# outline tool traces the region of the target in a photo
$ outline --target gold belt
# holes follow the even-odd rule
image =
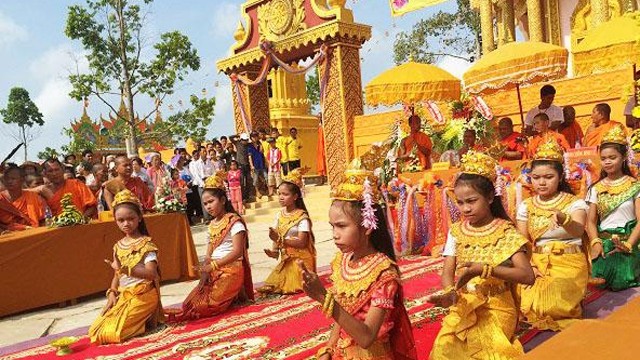
[[[532,249],[534,253],[543,254],[551,254],[556,255],[569,254],[573,254],[582,253],[583,251],[581,246],[575,244],[559,246],[555,244],[546,244],[542,246],[536,246]]]
[[[628,234],[612,234],[608,232],[604,231],[606,232],[601,232],[599,233],[599,237],[605,239],[613,239],[611,238],[616,237],[621,241],[623,241],[628,240],[629,236]]]
[[[472,293],[481,294],[485,296],[493,296],[501,294],[509,289],[504,283],[490,283],[485,282],[481,283],[467,283],[466,289],[468,293]]]

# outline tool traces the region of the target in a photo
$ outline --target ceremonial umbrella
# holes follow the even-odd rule
[[[496,50],[486,54],[463,74],[465,88],[469,93],[477,94],[481,93],[485,94],[503,90],[516,89],[517,93],[521,119],[524,124],[522,105],[520,94],[520,85],[529,84],[565,77],[567,70],[568,49],[548,43],[527,41],[525,42],[514,42],[501,46]]]
[[[401,103],[408,104],[425,101],[442,101],[459,99],[461,88],[460,80],[444,70],[432,65],[410,61],[385,71],[374,78],[365,87],[365,96],[367,105],[373,106],[384,105],[390,106]]]

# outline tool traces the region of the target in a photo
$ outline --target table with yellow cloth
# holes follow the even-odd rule
[[[113,277],[113,271],[103,259],[112,259],[113,246],[123,235],[112,220],[85,225],[52,229],[38,228],[0,236],[0,317],[89,295],[103,292],[108,288]],[[199,275],[191,268],[199,263],[189,224],[183,213],[146,215],[145,221],[154,243],[159,247],[158,258],[162,280],[183,280],[195,278]]]

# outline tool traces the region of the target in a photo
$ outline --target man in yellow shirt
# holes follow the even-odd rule
[[[290,136],[289,141],[287,147],[289,161],[288,166],[290,172],[295,169],[301,167],[300,154],[299,150],[302,146],[297,138],[297,128],[290,128]]]
[[[276,141],[276,146],[281,152],[282,157],[281,158],[281,166],[283,175],[287,175],[289,170],[288,166],[289,158],[287,149],[289,141],[288,138],[281,136],[278,129],[274,127],[271,130],[271,135]]]

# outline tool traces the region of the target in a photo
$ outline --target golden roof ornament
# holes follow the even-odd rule
[[[483,153],[470,150],[461,158],[461,173],[478,175],[487,178],[492,182],[495,182],[497,176],[496,173],[496,167],[498,166],[498,162],[493,158]]]
[[[351,201],[363,201],[365,193],[365,183],[368,179],[368,186],[370,186],[374,202],[378,202],[380,198],[378,187],[378,180],[373,171],[365,169],[360,159],[356,158],[350,164],[345,171],[343,180],[331,194],[332,199],[336,200]]]
[[[217,172],[210,176],[205,179],[204,189],[217,189],[226,190],[225,183],[224,183],[226,179],[226,172],[221,170],[217,171]]]
[[[533,157],[533,160],[545,160],[554,161],[562,163],[564,160],[564,151],[562,147],[558,143],[555,139],[549,138],[547,141],[538,146],[537,150]]]
[[[607,143],[612,143],[621,145],[626,146],[628,145],[627,139],[622,127],[618,126],[614,126],[604,134],[602,138],[601,145]]]
[[[112,203],[112,209],[115,209],[115,207],[124,203],[127,203],[137,205],[137,206],[142,207],[142,205],[138,197],[133,193],[129,190],[126,189],[121,191],[116,194]]]

